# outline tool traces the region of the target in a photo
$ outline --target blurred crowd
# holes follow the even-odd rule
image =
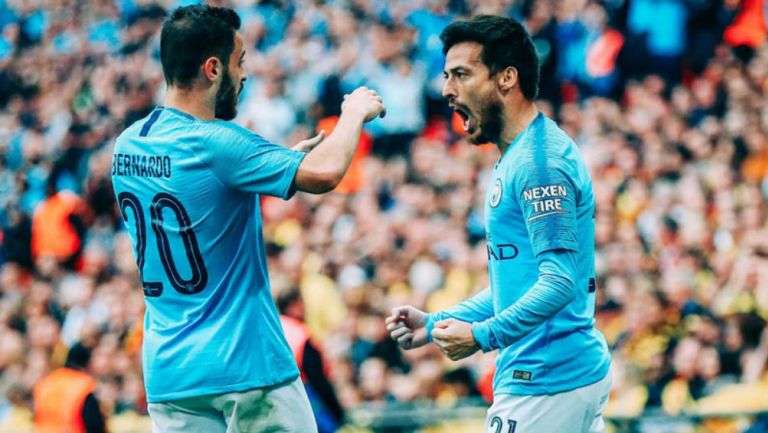
[[[264,197],[262,206],[272,288],[276,298],[298,290],[304,301],[303,317],[326,362],[329,377],[345,409],[370,401],[409,401],[489,396],[494,354],[480,354],[459,363],[448,362],[434,346],[403,353],[387,337],[383,319],[391,306],[408,303],[433,311],[450,306],[488,285],[482,211],[488,179],[499,152],[493,147],[468,145],[441,96],[443,54],[438,33],[453,19],[479,13],[502,14],[522,20],[533,36],[542,63],[541,110],[556,120],[578,142],[593,177],[597,209],[598,324],[613,350],[614,389],[610,414],[633,416],[653,407],[670,413],[768,410],[768,205],[768,57],[764,0],[222,0],[209,3],[234,7],[242,16],[248,75],[236,121],[274,142],[289,145],[334,125],[343,95],[361,84],[377,89],[388,106],[388,116],[369,123],[348,176],[334,193],[322,196],[300,194],[288,202]],[[132,249],[113,198],[109,176],[113,140],[126,126],[148,114],[164,95],[164,83],[159,58],[159,29],[168,10],[190,1],[96,0],[0,0],[0,431],[22,431],[29,422],[32,388],[45,374],[64,363],[68,348],[79,342],[93,351],[89,371],[97,380],[96,394],[115,431],[123,425],[147,425],[140,361],[144,301]]]

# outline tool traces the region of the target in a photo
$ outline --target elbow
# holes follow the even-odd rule
[[[540,282],[552,292],[556,297],[558,304],[566,305],[572,301],[577,297],[579,289],[577,285],[576,258],[574,252],[564,250],[551,252],[541,261],[539,268],[539,276]]]
[[[336,188],[341,182],[346,172],[347,166],[343,164],[338,159],[319,154],[317,148],[306,155],[299,168],[296,177],[296,185],[299,190],[315,194],[320,194],[329,192]]]
[[[305,182],[306,187],[301,189],[306,192],[317,194],[321,194],[329,192],[335,189],[341,181],[343,177],[343,173],[331,172],[318,172],[313,174],[309,180],[309,182]]]
[[[549,287],[554,289],[561,294],[564,304],[569,303],[575,299],[577,295],[577,288],[575,282],[569,277],[559,274],[542,274],[540,277]]]
[[[563,292],[566,296],[569,302],[576,298],[577,292],[577,287],[575,281],[568,277],[561,275],[556,276],[556,277],[561,288]]]
[[[335,189],[340,183],[343,177],[344,173],[340,173],[335,171],[331,172],[322,173],[318,174],[317,183],[319,191],[318,193],[326,193],[331,191]]]
[[[578,290],[578,288],[574,282],[570,280],[567,280],[567,284],[564,283],[564,289],[567,296],[566,295],[567,300],[567,304],[574,300],[577,296]]]

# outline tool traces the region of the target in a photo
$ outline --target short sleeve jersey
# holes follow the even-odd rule
[[[170,107],[159,107],[125,130],[115,142],[112,166],[114,192],[133,247],[145,296],[146,308],[144,327],[143,364],[148,402],[158,402],[211,394],[239,391],[281,383],[296,378],[299,372],[284,336],[270,290],[263,238],[259,195],[264,194],[288,199],[292,193],[292,184],[304,154],[270,143],[246,129],[226,121],[203,121]]]

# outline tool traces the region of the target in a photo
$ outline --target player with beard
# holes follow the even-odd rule
[[[434,342],[451,360],[463,359],[478,351],[499,351],[494,382],[494,401],[486,417],[485,432],[588,433],[605,431],[602,415],[610,390],[610,354],[602,334],[594,328],[595,290],[594,243],[594,200],[591,178],[574,142],[551,120],[538,111],[535,102],[539,78],[538,59],[532,41],[521,24],[509,18],[479,16],[467,21],[453,22],[440,35],[446,54],[444,96],[463,120],[469,141],[474,144],[495,143],[501,155],[493,170],[484,208],[490,287],[452,308],[428,315],[412,306],[395,307],[386,322],[391,335],[406,350]]]
[[[209,433],[274,431],[304,433],[316,431],[315,421],[291,351],[285,339],[270,291],[259,204],[262,193],[287,199],[297,190],[320,194],[332,190],[340,182],[356,150],[363,123],[383,114],[382,100],[375,92],[361,87],[345,97],[339,122],[327,139],[321,134],[290,149],[268,142],[248,130],[227,121],[236,116],[238,97],[246,77],[242,64],[246,52],[239,30],[240,18],[230,9],[198,5],[176,9],[163,25],[161,36],[161,60],[168,89],[163,104],[124,131],[115,141],[112,169],[113,188],[135,252],[146,303],[142,365],[154,433]]]

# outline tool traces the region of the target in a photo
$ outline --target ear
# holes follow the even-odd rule
[[[218,80],[223,73],[223,69],[224,65],[216,56],[207,58],[202,67],[203,73],[207,80],[214,82]]]
[[[502,94],[506,94],[518,85],[518,70],[510,65],[504,69],[497,74],[497,82],[500,90]]]

